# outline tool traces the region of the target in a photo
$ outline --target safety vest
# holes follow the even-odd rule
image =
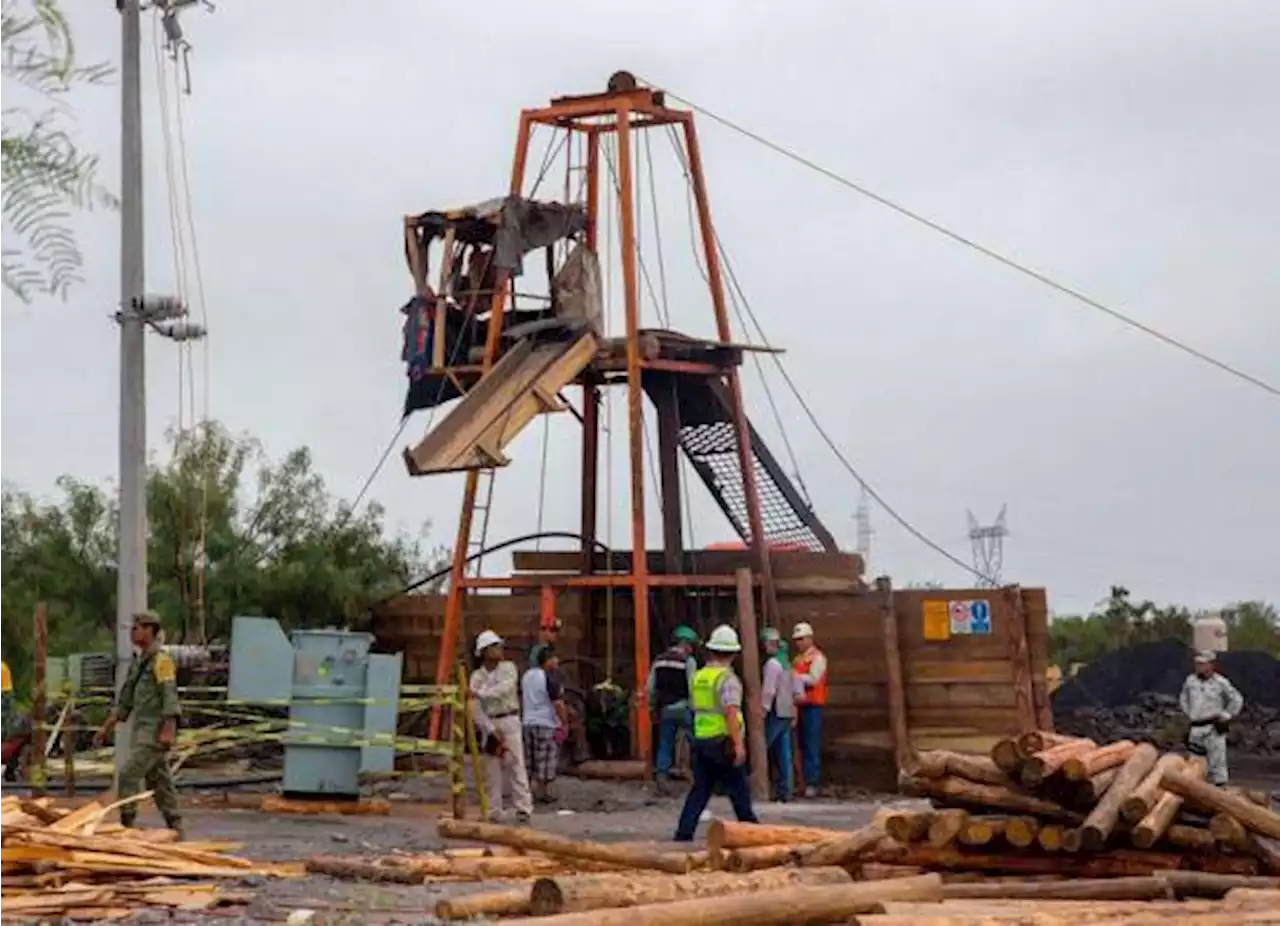
[[[827,672],[824,672],[818,682],[812,687],[806,687],[796,698],[796,704],[807,706],[824,706],[827,702]],[[797,679],[806,679],[813,662],[821,653],[814,645],[805,653],[796,655],[792,662],[792,669]]]
[[[698,740],[718,739],[729,735],[727,716],[720,700],[720,690],[731,669],[726,666],[700,668],[694,677],[691,689],[691,706],[694,712],[694,737]]]
[[[0,661],[0,692],[8,694],[12,689],[12,684],[10,670],[6,662]]]
[[[687,659],[683,651],[673,647],[663,652],[653,663],[655,699],[654,709],[661,710],[670,705],[687,702],[690,696]]]

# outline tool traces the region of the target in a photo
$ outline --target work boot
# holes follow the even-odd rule
[[[531,814],[521,811],[516,814],[515,820],[517,825],[529,825],[531,821]]]
[[[804,797],[807,799],[816,799],[818,796],[818,791],[816,787],[812,786],[806,786],[804,790]]]
[[[136,828],[136,814],[128,814],[121,812],[119,816],[119,821],[122,826],[126,828]]]
[[[167,828],[177,833],[176,840],[181,841],[185,839],[184,829],[180,818],[171,818],[166,820],[166,824]]]

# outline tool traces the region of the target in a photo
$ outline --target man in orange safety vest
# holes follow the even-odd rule
[[[813,642],[813,630],[810,624],[801,621],[794,626],[792,637],[798,652],[792,663],[798,710],[798,727],[802,772],[805,786],[805,798],[817,797],[821,768],[822,739],[821,735],[822,713],[827,702],[828,684],[827,659]]]

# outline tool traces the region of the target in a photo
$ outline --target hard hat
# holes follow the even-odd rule
[[[697,633],[694,629],[687,625],[682,624],[676,628],[673,634],[673,638],[676,643],[686,642],[694,644],[698,644],[700,639]]]
[[[766,627],[761,634],[762,641],[769,642],[771,641],[776,642],[781,642],[781,635],[777,629],[772,627]]]
[[[720,625],[713,630],[706,644],[708,650],[719,653],[735,653],[742,650],[737,632],[731,627],[727,625]]]
[[[1213,663],[1216,659],[1216,653],[1211,650],[1201,650],[1196,653],[1194,658],[1196,662]]]
[[[812,637],[814,634],[812,626],[806,622],[801,622],[796,624],[792,632],[792,639],[797,639],[805,637]]]
[[[488,648],[495,645],[502,645],[503,639],[491,630],[485,630],[477,636],[475,646],[475,652],[478,657]]]

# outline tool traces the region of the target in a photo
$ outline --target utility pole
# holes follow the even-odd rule
[[[120,326],[119,495],[119,519],[116,642],[116,691],[124,685],[132,652],[130,636],[133,614],[146,609],[148,582],[146,551],[147,516],[145,488],[146,448],[145,369],[145,322],[141,307],[145,283],[143,201],[143,147],[141,101],[141,17],[139,0],[122,0],[119,6],[122,28],[121,95],[121,295],[118,319]],[[114,755],[117,778],[127,755],[132,723],[118,727]]]
[[[176,297],[145,297],[145,258],[141,76],[141,0],[116,0],[121,19],[121,295],[116,320],[120,327],[119,479],[118,496],[119,517],[116,634],[116,691],[123,687],[132,654],[131,631],[134,614],[148,607],[145,338],[147,328],[174,341],[194,340],[204,336],[203,327],[185,321],[186,309]],[[192,0],[158,0],[153,4],[162,16],[172,59],[189,51],[175,15]],[[117,725],[114,757],[117,777],[128,753],[132,724]]]

